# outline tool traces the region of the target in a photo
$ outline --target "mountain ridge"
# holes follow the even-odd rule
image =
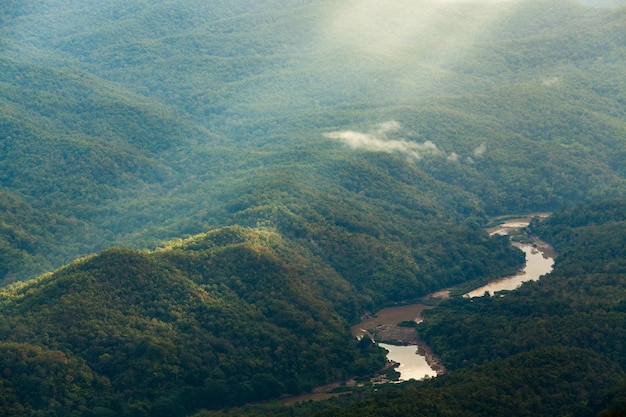
[[[626,190],[622,160],[626,150],[621,138],[626,130],[622,119],[625,84],[618,70],[623,63],[623,9],[591,9],[565,2],[546,8],[539,2],[481,5],[481,13],[465,4],[421,3],[400,14],[400,1],[376,15],[345,4],[294,1],[242,6],[228,1],[199,7],[189,4],[178,10],[175,2],[78,5],[74,2],[55,0],[39,5],[5,5],[2,33],[7,54],[3,59],[3,138],[2,191],[39,209],[81,224],[81,242],[71,241],[77,232],[65,233],[69,241],[41,254],[54,266],[113,245],[152,249],[162,240],[198,233],[232,223],[240,182],[266,188],[265,178],[278,172],[340,198],[363,200],[356,188],[335,185],[335,165],[356,166],[392,156],[385,166],[400,175],[420,175],[420,183],[429,189],[446,188],[441,193],[491,215],[517,211],[550,211],[581,200],[611,197]],[[387,27],[382,15],[398,23],[413,15],[415,28],[383,39],[380,49],[357,53],[364,22],[373,23],[372,31]],[[443,47],[435,47],[440,38],[426,32],[434,23],[443,22],[455,31],[443,35]],[[427,147],[434,151],[416,159],[398,147]],[[339,139],[349,134],[367,140],[355,150]],[[141,35],[146,24],[162,34],[154,40]],[[382,188],[396,188],[392,175],[377,181]],[[382,169],[362,166],[345,173],[357,175]],[[7,280],[33,277],[12,269]],[[172,15],[175,19],[158,25],[150,19]],[[417,204],[430,208],[439,203],[421,198]],[[462,40],[454,36],[466,31],[477,36]],[[454,209],[468,210],[468,205],[453,202]],[[176,19],[186,21],[186,26],[176,29]],[[39,261],[41,273],[51,268]],[[362,205],[365,213],[379,209]],[[98,34],[114,27],[104,39]],[[380,130],[395,123],[397,130]],[[135,49],[125,50],[130,41]]]
[[[338,293],[333,287],[346,287],[337,275],[320,274],[314,263],[307,265],[306,260],[290,265],[264,242],[263,236],[277,239],[266,232],[234,227],[186,240],[179,246],[148,253],[114,248],[76,262],[48,276],[10,287],[2,293],[2,349],[16,349],[17,345],[57,353],[68,358],[67,366],[79,362],[92,377],[85,381],[73,378],[74,389],[84,390],[87,403],[129,414],[134,409],[157,410],[158,406],[145,401],[159,397],[180,405],[189,394],[197,399],[186,405],[188,413],[198,407],[212,408],[273,397],[282,393],[298,393],[303,389],[346,378],[353,372],[370,372],[382,366],[384,358],[374,345],[358,347],[349,332],[346,320],[339,315],[330,301],[356,303],[357,298],[344,288]],[[59,390],[59,396],[47,399],[59,403],[48,412],[58,415],[71,411],[72,403],[67,404]],[[95,379],[107,382],[104,397],[89,393],[87,383]],[[20,375],[9,370],[4,381],[10,388],[19,386]],[[3,366],[10,370],[21,365],[5,362]],[[335,293],[323,299],[320,292]],[[41,404],[22,404],[37,409]]]
[[[367,339],[357,344],[347,326],[365,312],[415,299],[442,288],[485,281],[518,269],[524,260],[505,237],[489,237],[483,229],[490,216],[523,212],[556,212],[579,203],[594,204],[626,195],[626,121],[626,25],[624,8],[590,8],[571,1],[455,2],[274,0],[266,2],[101,1],[47,0],[40,2],[5,2],[0,8],[0,275],[3,284],[43,275],[0,291],[0,356],[1,408],[17,415],[187,415],[203,408],[222,408],[309,390],[316,385],[369,374],[383,363],[382,354]],[[498,380],[466,369],[464,359],[480,368],[490,352],[501,354],[501,362],[481,368],[485,372],[525,361],[618,358],[601,351],[605,333],[587,331],[589,345],[543,346],[543,352],[528,351],[518,335],[547,331],[555,337],[574,324],[605,324],[621,314],[622,304],[611,304],[611,314],[593,310],[563,319],[543,328],[525,316],[509,317],[516,307],[570,313],[572,308],[554,294],[542,305],[531,303],[525,288],[500,300],[450,301],[445,319],[432,310],[429,327],[443,330],[429,339],[452,369],[464,369],[453,395],[465,393],[470,381]],[[599,303],[606,302],[609,274],[579,275],[580,269],[592,268],[600,247],[613,254],[620,237],[601,243],[602,227],[590,225],[567,234],[550,236],[563,244],[563,267]],[[453,345],[460,337],[489,334],[490,326],[475,327],[481,319],[500,324],[495,330],[521,329],[492,345]],[[599,378],[586,372],[568,395],[593,403],[600,393],[579,390],[605,377],[618,385],[623,375],[608,365]],[[576,233],[588,236],[595,247],[580,255]],[[568,231],[568,215],[557,215],[545,224]],[[477,305],[486,306],[482,316],[451,321]],[[606,207],[596,205],[577,210],[602,214]],[[619,271],[620,260],[604,264],[608,271]],[[580,410],[602,411],[597,404]],[[578,295],[566,293],[582,307]]]

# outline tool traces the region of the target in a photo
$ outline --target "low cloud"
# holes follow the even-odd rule
[[[410,161],[415,162],[427,156],[437,156],[443,158],[449,162],[464,162],[470,164],[476,163],[476,160],[481,159],[487,153],[487,145],[483,143],[473,149],[471,155],[462,156],[455,152],[445,152],[438,148],[436,144],[429,140],[422,142],[417,142],[401,138],[391,138],[392,134],[401,130],[402,128],[401,124],[394,120],[380,123],[367,133],[350,130],[335,131],[324,134],[326,138],[340,142],[352,149],[374,152],[381,152],[404,156]]]
[[[447,158],[448,161],[455,162],[459,161],[460,157],[457,153],[453,152],[449,154]]]
[[[559,77],[552,77],[550,78],[544,79],[542,83],[544,86],[548,86],[549,87],[558,84],[560,80]]]
[[[485,153],[487,149],[486,150],[486,146],[484,143],[482,144],[473,150],[473,155],[476,157],[482,157]]]
[[[323,135],[327,138],[339,141],[343,143],[352,149],[403,155],[412,160],[419,160],[428,155],[440,155],[442,153],[434,143],[430,141],[421,142],[415,142],[404,139],[390,139],[387,134],[401,129],[401,125],[396,121],[389,121],[379,124],[373,132],[365,133],[349,130],[330,132]]]

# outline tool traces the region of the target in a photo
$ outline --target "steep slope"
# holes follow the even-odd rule
[[[0,342],[2,363],[3,409],[11,415],[82,415],[104,409],[123,415],[182,415],[199,407],[214,408],[274,397],[282,393],[297,393],[312,386],[345,378],[355,373],[370,372],[383,365],[384,357],[372,343],[357,345],[349,333],[345,319],[337,314],[335,305],[355,303],[357,298],[341,278],[320,266],[305,251],[288,245],[274,232],[233,227],[194,237],[169,248],[150,253],[113,249],[70,265],[48,276],[9,289],[2,293]],[[24,393],[23,369],[39,367],[31,377],[33,386]],[[64,380],[59,387],[49,391],[42,388],[59,373]],[[42,390],[39,400],[27,393],[31,390]],[[43,365],[32,364],[33,356],[42,357]],[[73,409],[80,402],[82,410]]]
[[[575,208],[550,218],[544,224],[533,225],[548,242],[553,243],[559,254],[555,264],[555,270],[545,279],[533,284],[526,285],[502,298],[481,297],[473,300],[455,300],[450,306],[426,316],[423,336],[438,350],[452,370],[470,363],[479,363],[493,357],[505,357],[515,353],[552,345],[566,345],[591,349],[626,367],[623,343],[626,320],[623,298],[626,289],[624,258],[626,231],[624,200],[620,199]],[[469,316],[473,318],[469,321],[464,319]]]
[[[84,231],[85,225],[31,206],[22,199],[5,191],[0,191],[0,276],[8,283],[24,277],[33,276],[44,270],[54,269],[54,263],[61,264],[68,259],[54,257],[56,251],[51,246],[55,240],[67,250],[75,242],[68,236]],[[71,253],[75,254],[78,249],[74,248]]]
[[[34,275],[76,257],[118,243],[138,248],[158,244],[159,239],[195,233],[225,224],[266,225],[278,227],[282,233],[306,245],[370,298],[370,308],[390,300],[403,300],[470,279],[490,277],[518,266],[521,258],[502,241],[490,239],[477,227],[486,219],[479,200],[456,186],[449,186],[424,174],[414,163],[383,154],[360,153],[314,144],[276,151],[259,150],[240,155],[231,141],[222,141],[192,123],[176,117],[172,109],[75,70],[51,69],[4,59],[4,151],[0,159],[2,185],[19,205],[38,214],[34,216],[8,209],[3,215],[7,233],[31,235],[36,244],[25,248],[22,241],[6,237],[3,274],[5,282]],[[196,174],[199,166],[207,169]]]
[[[368,298],[371,306],[379,306],[389,301],[401,301],[423,295],[441,288],[469,280],[499,276],[505,271],[514,271],[523,261],[523,255],[509,245],[506,238],[490,238],[480,227],[486,218],[468,195],[457,189],[435,182],[408,164],[402,164],[386,156],[369,155],[363,162],[345,163],[320,162],[320,166],[336,179],[336,185],[324,192],[314,189],[322,186],[313,181],[279,175],[258,176],[254,184],[235,189],[237,197],[226,206],[233,222],[253,226],[257,224],[271,225],[310,250],[331,266]]]
[[[175,162],[182,158],[176,150],[188,142],[207,137],[207,133],[192,124],[178,118],[173,111],[156,102],[144,99],[81,71],[72,69],[52,69],[34,64],[25,64],[2,57],[0,61],[0,124],[2,139],[0,143],[0,186],[4,194],[25,209],[22,213],[15,209],[6,209],[0,215],[7,228],[39,230],[38,244],[29,249],[31,255],[40,258],[41,265],[32,265],[22,270],[7,265],[0,278],[24,278],[60,265],[82,255],[113,245],[120,234],[132,232],[149,224],[162,224],[157,211],[141,217],[136,208],[138,200],[141,206],[160,197],[178,182],[184,167]],[[65,225],[50,225],[54,221]]]
[[[114,244],[134,248],[156,247],[166,240],[231,225],[151,253],[115,248],[3,293],[0,326],[1,407],[16,415],[42,413],[50,415],[180,415],[201,407],[219,407],[268,398],[376,368],[381,358],[369,344],[354,345],[345,325],[363,311],[473,279],[483,280],[519,267],[521,254],[509,248],[505,238],[489,238],[481,228],[489,214],[556,209],[575,203],[626,194],[626,76],[626,9],[591,9],[572,1],[443,2],[438,0],[373,2],[277,0],[261,2],[221,1],[109,1],[46,0],[2,3],[0,16],[0,280],[26,278]],[[566,401],[597,402],[599,393],[586,387],[622,380],[623,358],[622,252],[623,220],[598,218],[578,229],[559,216],[545,234],[564,241],[562,271],[553,284],[535,284],[503,299],[455,300],[432,316],[424,333],[452,370],[498,357],[504,361],[484,365],[481,384],[502,384],[496,372],[530,362],[546,370],[551,406],[529,410],[563,414],[589,410],[559,404],[559,385],[550,380],[580,375],[564,392]],[[457,380],[460,393],[471,392],[473,374],[470,369]],[[501,407],[486,396],[478,399],[477,415],[484,405]],[[522,395],[508,385],[497,395]],[[608,253],[598,265],[597,247]],[[545,358],[553,358],[557,368],[550,370]],[[535,380],[531,370],[518,380]]]
[[[107,199],[123,196],[140,188],[171,182],[181,167],[176,164],[176,149],[201,136],[206,137],[206,133],[182,119],[172,110],[154,101],[130,93],[124,89],[78,70],[65,68],[53,69],[34,64],[25,64],[3,57],[0,62],[2,69],[0,83],[2,94],[2,129],[3,135],[1,159],[2,169],[1,185],[38,200],[41,204],[53,205],[64,211],[72,210],[70,202],[76,205],[90,204],[104,205]]]
[[[526,283],[520,289],[491,297],[453,298],[424,313],[424,320],[418,327],[417,332],[440,356],[449,372],[435,379],[356,393],[351,397],[325,403],[304,405],[296,409],[262,406],[243,411],[240,415],[284,415],[349,416],[353,415],[380,416],[407,415],[444,416],[452,415],[473,416],[538,415],[623,416],[626,411],[624,392],[626,385],[626,353],[624,349],[626,322],[626,253],[626,201],[619,199],[578,206],[555,214],[542,222],[534,222],[530,227],[547,241],[553,243],[559,254],[553,272],[539,281]],[[205,414],[201,412],[197,416],[230,414]]]
[[[625,192],[625,88],[624,9],[590,9],[572,1],[540,2],[532,0],[468,5],[463,2],[388,2],[384,8],[370,2],[355,8],[347,2],[285,0],[250,4],[233,1],[205,2],[78,2],[71,0],[50,0],[36,3],[10,2],[2,7],[3,91],[8,148],[3,168],[3,185],[47,202],[62,215],[84,221],[106,239],[96,250],[109,242],[145,248],[163,238],[197,233],[229,223],[222,208],[235,204],[234,190],[277,172],[303,182],[324,192],[337,191],[335,169],[325,169],[324,160],[353,166],[371,153],[391,153],[395,161],[386,170],[416,170],[429,191],[443,183],[454,186],[443,191],[492,214],[515,211],[552,210],[573,202],[614,196]],[[360,198],[357,191],[344,186],[338,198]],[[438,202],[420,199],[418,212]],[[382,190],[396,187],[387,180],[376,182]]]

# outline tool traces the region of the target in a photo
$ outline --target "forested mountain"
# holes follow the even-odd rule
[[[301,415],[306,416],[394,416],[401,415],[434,416],[534,416],[539,415],[626,416],[626,354],[624,350],[626,337],[626,264],[626,200],[620,199],[573,207],[540,222],[535,221],[530,228],[555,246],[559,253],[553,272],[539,281],[526,283],[520,289],[491,297],[453,298],[424,313],[424,320],[418,327],[418,334],[439,353],[449,373],[421,382],[410,382],[397,387],[382,387],[331,401],[294,407],[271,405],[236,409],[217,413],[200,412],[197,416]]]
[[[42,243],[30,249],[3,238],[8,253],[20,252],[23,263],[44,270],[114,244],[138,248],[157,246],[160,239],[198,233],[232,223],[273,222],[266,212],[241,205],[242,194],[252,194],[251,205],[269,199],[302,216],[292,205],[301,198],[284,190],[283,178],[289,178],[291,190],[312,189],[317,200],[339,199],[361,205],[358,211],[378,230],[371,215],[393,204],[410,219],[414,212],[458,222],[458,217],[476,216],[483,223],[485,214],[555,209],[580,200],[594,200],[624,193],[625,145],[624,9],[588,8],[571,1],[525,1],[477,3],[426,1],[354,5],[340,2],[288,0],[257,3],[180,1],[132,2],[51,0],[38,2],[4,2],[0,12],[2,152],[0,156],[2,195],[34,208],[41,222],[3,220],[6,229]],[[5,280],[33,276],[33,268],[9,267]],[[46,239],[50,215],[67,226]],[[366,231],[368,238],[387,246],[392,237]],[[410,195],[412,201],[380,194],[389,190]]]
[[[171,247],[150,253],[113,249],[77,262],[58,271],[1,293],[0,366],[3,370],[0,406],[4,415],[134,415],[169,416],[184,415],[201,407],[214,408],[271,398],[280,394],[300,392],[322,384],[376,371],[384,365],[384,353],[368,340],[359,344],[348,331],[345,319],[338,310],[358,306],[358,295],[336,274],[321,265],[301,248],[291,247],[276,234],[237,227],[230,227],[194,237]]]
[[[74,413],[81,415],[184,413],[308,390],[313,385],[375,368],[380,354],[351,340],[346,327],[364,312],[472,280],[481,281],[519,269],[523,256],[503,237],[489,237],[483,228],[491,215],[564,209],[626,195],[626,9],[623,1],[525,0],[497,1],[407,0],[377,1],[273,0],[260,2],[179,0],[24,0],[0,4],[0,279],[3,285],[57,271],[2,291],[2,361],[21,365],[0,375],[5,391],[1,406],[14,413]],[[537,327],[520,312],[517,335],[551,333],[546,341],[524,346],[514,334],[488,348],[452,340],[457,316],[485,303],[485,320],[503,320],[499,303],[523,303],[567,327],[610,320],[620,309],[574,311],[587,297],[557,300],[558,288],[538,307],[523,294],[436,309],[424,334],[453,370],[499,356],[510,366],[523,360],[543,362],[537,348],[565,363],[568,355],[620,362],[617,342],[600,349],[595,342],[555,343],[561,331]],[[534,229],[556,243],[564,266],[583,287],[592,279],[581,274],[603,249],[616,256],[604,267],[612,272],[621,262],[610,246],[621,238],[619,227],[608,244],[594,238],[604,232],[597,220],[583,231],[564,214]],[[587,251],[568,254],[580,231],[594,236]],[[593,216],[607,208],[593,205],[566,213]],[[304,352],[325,362],[314,368],[299,356]],[[620,200],[608,216],[619,226]],[[615,380],[612,363],[599,374]],[[232,370],[213,366],[227,357]],[[486,325],[478,337],[491,338]],[[608,302],[601,293],[595,304]],[[467,349],[479,352],[466,359]]]

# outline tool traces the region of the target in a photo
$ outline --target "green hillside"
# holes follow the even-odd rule
[[[127,415],[183,415],[200,407],[214,408],[270,398],[285,393],[295,394],[318,385],[377,370],[384,364],[384,357],[372,343],[358,344],[347,329],[345,318],[338,314],[336,306],[356,305],[359,297],[339,276],[321,265],[301,248],[289,246],[274,232],[233,227],[197,236],[171,247],[150,253],[113,249],[74,263],[52,274],[0,293],[1,301],[0,357],[3,371],[0,404],[6,415],[101,415],[106,412]]]
[[[22,270],[7,266],[4,281],[26,278],[83,255],[115,245],[137,248],[155,247],[160,240],[199,233],[228,224],[270,222],[262,204],[235,215],[244,193],[260,193],[300,216],[299,189],[334,210],[333,197],[345,201],[357,223],[371,223],[365,238],[390,247],[405,239],[377,222],[394,222],[388,206],[400,206],[404,217],[433,213],[420,227],[453,236],[456,225],[429,222],[441,217],[455,222],[470,215],[484,223],[484,214],[557,209],[580,200],[592,201],[625,193],[625,159],[624,9],[588,8],[570,1],[550,2],[523,1],[476,5],[431,1],[390,3],[384,8],[319,1],[277,1],[249,4],[237,2],[89,2],[51,0],[36,3],[8,2],[0,10],[2,136],[1,181],[2,191],[41,212],[42,217],[55,215],[75,225],[36,251],[38,269]],[[317,213],[315,229],[328,229],[327,218],[343,217],[343,213]],[[277,178],[290,178],[289,192]],[[399,251],[415,250],[404,242]]]
[[[545,239],[554,244],[559,256],[556,260],[555,271],[546,279],[537,284],[526,286],[501,298],[492,297],[456,301],[448,308],[444,308],[426,318],[427,329],[421,334],[442,352],[442,356],[452,370],[470,363],[480,363],[488,358],[503,357],[545,346],[566,345],[592,349],[624,367],[623,330],[625,321],[623,297],[624,293],[625,221],[624,199],[620,199],[574,208],[534,226]],[[470,322],[463,319],[469,315],[474,317]]]
[[[504,237],[489,237],[483,229],[491,216],[542,211],[563,213],[532,229],[554,243],[560,255],[553,278],[501,298],[467,301],[454,299],[431,312],[421,333],[454,373],[427,388],[453,397],[475,385],[502,384],[498,368],[513,369],[526,361],[550,372],[546,357],[564,366],[573,359],[589,363],[556,370],[542,409],[529,396],[523,412],[542,414],[592,413],[621,398],[603,388],[623,380],[622,294],[623,198],[626,192],[626,12],[624,1],[524,0],[499,1],[399,0],[385,1],[271,0],[262,2],[178,0],[4,1],[0,6],[0,286],[0,407],[12,415],[180,415],[307,391],[314,386],[372,372],[382,364],[379,351],[351,339],[348,328],[361,314],[459,284],[478,283],[518,270],[524,258]],[[483,398],[448,404],[468,409],[468,415],[484,415],[503,406]],[[558,400],[559,380],[579,374]],[[520,384],[536,378],[536,373],[519,371]],[[497,396],[519,396],[506,383]]]
[[[425,312],[423,321],[416,331],[440,356],[449,373],[428,380],[407,382],[400,385],[371,387],[334,400],[290,406],[275,404],[244,407],[217,413],[199,412],[196,417],[219,416],[291,415],[312,416],[395,416],[399,415],[450,416],[533,416],[537,415],[622,416],[626,413],[625,387],[626,381],[624,344],[626,323],[625,294],[626,200],[620,199],[578,206],[555,214],[547,220],[531,224],[532,230],[554,245],[559,254],[553,272],[536,282],[525,283],[520,289],[494,296],[467,298],[458,295]]]
[[[165,110],[145,103],[143,99],[127,95],[124,91],[85,73],[71,69],[50,69],[37,65],[27,65],[1,57],[0,108],[0,124],[3,128],[0,158],[0,185],[3,195],[30,209],[2,211],[0,218],[7,228],[27,233],[29,239],[39,241],[38,245],[28,250],[33,255],[47,260],[35,270],[50,269],[50,264],[56,267],[81,255],[111,246],[119,234],[137,227],[136,213],[132,201],[160,193],[177,178],[179,167],[172,163],[177,143],[193,140],[194,129],[177,120]],[[10,267],[8,277],[25,277],[24,273]],[[143,224],[163,220],[154,218],[149,221],[142,219]]]
[[[570,415],[593,416],[604,410],[607,397],[622,380],[618,368],[593,352],[574,348],[554,347],[517,355],[470,370],[465,370],[423,383],[408,383],[401,389],[383,391],[365,402],[352,407],[330,407],[330,410],[317,412],[316,416],[389,416],[406,415],[423,416],[446,416],[450,415],[471,417],[482,416],[537,416]]]
[[[293,188],[311,188],[344,199],[360,199],[363,190],[337,182],[337,167],[345,165],[384,175],[368,165],[383,151],[394,156],[384,169],[420,178],[418,186],[438,192],[419,199],[417,211],[429,210],[442,194],[458,200],[453,207],[442,206],[446,216],[459,210],[459,199],[489,214],[535,210],[551,210],[581,200],[591,200],[623,194],[626,184],[624,177],[624,56],[623,9],[591,9],[566,1],[549,3],[529,1],[482,5],[393,2],[384,10],[328,2],[281,1],[247,4],[236,2],[82,2],[52,0],[37,3],[9,2],[1,9],[2,84],[2,187],[28,204],[81,225],[81,233],[56,234],[55,251],[40,253],[56,266],[77,256],[112,246],[152,247],[161,239],[202,232],[234,221],[225,211],[238,204],[240,185],[266,188],[265,178],[280,173],[297,181]],[[376,180],[380,190],[395,189],[396,173]],[[344,144],[351,133],[366,139],[353,151]],[[381,207],[367,200],[362,212],[367,216]],[[28,273],[12,270],[9,279],[27,277]],[[384,204],[397,203],[391,195]],[[409,25],[404,32],[394,26]],[[466,215],[466,203],[459,214]]]
[[[419,384],[410,384],[398,391],[390,390],[356,406],[343,402],[315,415],[395,415],[417,409],[425,415],[555,415],[624,415],[626,407],[623,396],[625,379],[623,343],[624,339],[624,239],[625,201],[621,199],[577,207],[555,215],[546,221],[531,225],[534,231],[553,244],[559,253],[554,272],[540,281],[526,284],[520,289],[500,297],[458,298],[442,304],[427,313],[419,333],[441,356],[446,367],[454,371],[445,377]],[[315,410],[302,410],[311,414]]]

